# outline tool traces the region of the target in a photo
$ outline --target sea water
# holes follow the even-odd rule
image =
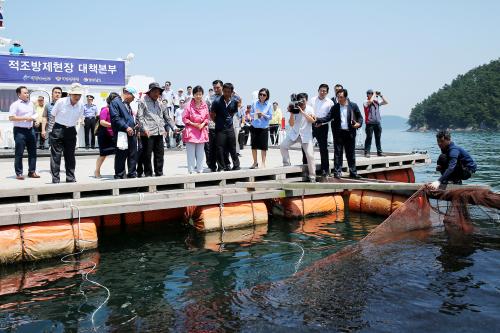
[[[392,332],[412,331],[437,332],[500,331],[500,272],[500,224],[498,217],[476,222],[477,232],[471,236],[450,238],[445,232],[438,231],[427,236],[378,246],[369,254],[357,255],[330,262],[318,269],[301,274],[320,260],[327,260],[344,247],[356,243],[382,222],[383,218],[354,213],[295,221],[272,218],[267,227],[253,228],[222,234],[199,235],[187,229],[164,228],[151,231],[121,232],[112,233],[100,238],[99,250],[80,259],[97,261],[97,269],[88,276],[109,289],[110,300],[100,307],[108,295],[108,290],[84,280],[77,269],[54,281],[50,276],[65,266],[58,259],[0,268],[2,288],[7,289],[5,277],[18,276],[26,286],[38,272],[37,286],[0,296],[0,332],[68,332],[116,331],[159,332],[170,331],[235,332],[314,332],[337,331]],[[488,184],[498,191],[500,187],[499,165],[500,139],[496,133],[456,133],[453,138],[456,143],[468,149],[479,165],[478,173],[471,179],[471,183]],[[432,133],[415,133],[387,130],[382,133],[384,151],[428,151],[434,162],[439,153]],[[415,169],[417,181],[430,181],[437,178],[433,165]]]

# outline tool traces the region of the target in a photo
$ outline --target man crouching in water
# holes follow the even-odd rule
[[[462,180],[467,180],[476,172],[477,166],[475,162],[466,150],[456,145],[451,139],[451,135],[449,131],[439,131],[436,135],[438,145],[442,152],[437,161],[437,165],[436,170],[440,172],[441,176],[438,180],[431,183],[430,187],[435,190],[438,189],[441,184],[446,184],[450,182],[454,184],[462,184]]]

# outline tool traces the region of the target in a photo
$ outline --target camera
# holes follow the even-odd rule
[[[290,98],[289,109],[288,107],[289,112],[293,114],[297,114],[301,112],[300,111],[299,106],[302,106],[303,104],[303,100],[301,99],[299,99],[298,94],[291,94]]]
[[[379,96],[381,95],[381,92],[380,91],[376,91],[376,95]]]

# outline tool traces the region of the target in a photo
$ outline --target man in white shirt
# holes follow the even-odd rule
[[[26,86],[21,86],[16,89],[18,100],[11,104],[9,111],[9,121],[12,121],[14,126],[13,131],[15,143],[15,159],[14,166],[17,180],[24,180],[23,169],[23,162],[22,162],[25,146],[27,147],[28,155],[28,162],[29,166],[28,173],[28,177],[33,178],[41,178],[36,172],[36,159],[37,155],[35,135],[33,127],[33,121],[38,117],[33,106],[29,99],[29,92]]]
[[[190,101],[193,97],[192,90],[192,86],[187,86],[187,92],[185,96],[185,102],[186,104],[190,102]]]
[[[280,144],[280,149],[283,159],[283,166],[290,166],[289,148],[295,143],[300,142],[306,155],[310,182],[315,182],[316,178],[316,170],[314,158],[314,154],[312,130],[312,125],[316,120],[314,110],[307,102],[308,97],[306,93],[301,93],[297,95],[299,102],[295,111],[289,104],[288,110],[291,114],[290,115],[289,122],[290,128],[284,141]]]
[[[82,85],[78,83],[73,83],[68,93],[68,97],[62,98],[57,101],[51,113],[51,119],[49,123],[49,128],[51,144],[51,156],[50,165],[52,177],[52,183],[60,183],[60,167],[61,155],[64,154],[64,159],[66,174],[66,182],[76,182],[74,171],[76,164],[75,154],[76,142],[76,126],[83,115],[84,109],[81,97],[84,93],[84,89]]]
[[[329,163],[328,139],[329,128],[327,122],[322,124],[315,124],[312,129],[313,133],[313,137],[315,137],[318,143],[321,159],[321,174],[324,178],[330,174]],[[328,114],[334,103],[331,99],[327,98],[329,90],[329,86],[326,84],[321,84],[318,89],[318,96],[316,96],[311,99],[311,104],[314,109],[315,116],[319,118],[324,117]]]
[[[179,107],[180,101],[181,99],[184,100],[186,99],[184,95],[184,90],[181,88],[179,88],[177,93],[174,97],[173,103],[174,109],[174,113]]]
[[[182,142],[181,144],[182,134],[182,130],[183,130],[185,126],[182,119],[186,103],[184,99],[179,100],[179,108],[175,111],[174,116],[174,123],[178,130],[174,132],[174,135],[177,149],[178,148],[182,148]]]
[[[171,85],[172,85],[170,81],[166,81],[164,86],[164,90],[162,93],[161,97],[163,101],[163,102],[167,104],[168,115],[172,118],[174,113],[173,107],[175,98],[175,94],[171,87]],[[166,124],[165,129],[165,141],[167,145],[167,149],[171,147],[170,140],[170,129]]]

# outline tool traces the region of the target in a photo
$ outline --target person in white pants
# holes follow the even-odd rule
[[[314,152],[312,130],[312,125],[316,119],[314,110],[311,106],[307,104],[308,95],[305,93],[301,93],[297,95],[299,101],[295,108],[291,105],[288,106],[288,112],[290,112],[289,124],[291,128],[288,132],[286,137],[279,147],[283,158],[283,166],[291,166],[289,152],[289,148],[296,143],[300,142],[303,149],[306,155],[310,182],[316,182],[316,167],[314,157]]]
[[[182,116],[182,120],[185,126],[182,135],[183,140],[186,144],[188,170],[190,174],[195,171],[202,174],[205,155],[204,146],[207,141],[208,143],[208,130],[209,114],[208,107],[203,98],[203,89],[200,85],[193,88],[193,97],[185,107],[184,112]]]

